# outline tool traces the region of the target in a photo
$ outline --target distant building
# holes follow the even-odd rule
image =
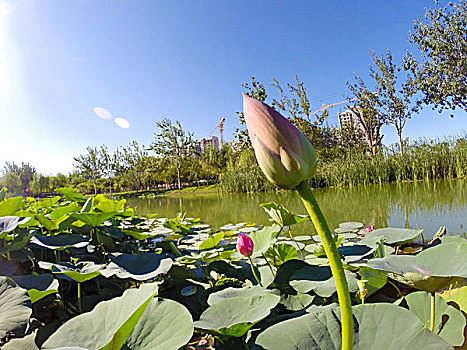
[[[218,150],[219,148],[219,141],[218,137],[214,136],[206,138],[205,138],[195,141],[195,147],[197,152],[200,153],[204,153],[209,147],[213,147]]]
[[[345,111],[338,114],[339,125],[338,132],[340,132],[343,128],[348,127],[352,127],[355,131],[360,130],[365,136],[365,131],[359,120],[359,116],[351,109],[349,109]],[[361,109],[358,107],[354,107],[354,109],[361,113]]]

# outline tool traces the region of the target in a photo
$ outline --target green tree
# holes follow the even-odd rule
[[[176,169],[178,188],[181,189],[181,174],[182,168],[185,164],[185,160],[189,155],[193,146],[192,134],[183,130],[182,126],[179,121],[175,121],[174,125],[169,119],[165,118],[155,124],[160,129],[159,133],[155,134],[155,139],[149,149],[155,151],[156,155],[159,157],[167,158]]]
[[[370,90],[359,76],[355,75],[355,82],[353,83],[346,82],[346,84],[353,96],[357,99],[354,105],[348,107],[357,117],[358,122],[367,140],[369,152],[375,156],[378,148],[381,146],[383,136],[381,133],[381,128],[387,121],[385,116],[378,111],[381,104],[377,94],[371,91]]]
[[[17,194],[21,192],[22,188],[22,184],[21,179],[19,175],[13,172],[7,172],[3,177],[1,181],[1,185],[0,187],[5,187],[9,190],[11,194]]]
[[[97,192],[97,180],[101,178],[104,175],[107,164],[106,163],[106,159],[107,147],[103,145],[99,147],[94,147],[88,146],[86,149],[87,153],[74,158],[75,162],[74,167],[87,179],[92,180],[94,188],[94,194],[98,193]]]
[[[403,153],[403,145],[402,134],[407,121],[411,116],[412,108],[411,108],[413,92],[411,79],[407,75],[401,77],[401,68],[397,67],[393,62],[393,58],[389,49],[384,56],[379,56],[372,50],[370,50],[375,67],[370,66],[370,75],[376,82],[376,86],[379,102],[380,100],[379,112],[389,125],[394,125],[398,137],[400,153]],[[400,78],[404,81],[399,82]]]
[[[50,192],[53,186],[52,187],[51,179],[50,177],[39,174],[38,175],[37,173],[33,175],[33,178],[29,184],[31,193],[37,194],[46,193]],[[62,186],[58,186],[56,187],[60,187]]]
[[[422,102],[426,104],[431,104],[440,112],[444,109],[454,109],[458,107],[467,112],[467,1],[460,0],[456,3],[449,2],[445,7],[434,9],[427,9],[424,18],[419,18],[415,21],[414,29],[410,34],[410,41],[416,45],[420,53],[420,59],[415,58],[413,54],[408,54],[405,64],[406,68],[411,70],[413,74],[416,88],[420,90],[424,95]]]

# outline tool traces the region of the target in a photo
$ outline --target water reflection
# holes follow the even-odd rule
[[[387,227],[385,226],[416,228],[417,223],[423,230],[427,239],[434,234],[440,226],[446,226],[449,233],[462,234],[467,232],[467,181],[459,179],[387,184],[379,185],[318,189],[314,192],[331,227],[336,228],[340,222],[351,221],[358,221],[377,227]],[[157,213],[162,217],[173,217],[179,212],[186,212],[188,216],[201,218],[206,222],[216,227],[229,223],[235,223],[248,221],[264,224],[268,223],[268,215],[259,207],[259,203],[272,201],[279,202],[295,214],[305,214],[305,210],[296,192],[282,192],[280,193],[245,194],[225,194],[178,198],[134,199],[128,202],[137,207],[137,213]],[[310,223],[297,225],[296,232],[301,234],[314,232]]]

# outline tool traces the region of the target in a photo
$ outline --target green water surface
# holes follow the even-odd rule
[[[336,228],[340,222],[357,221],[376,227],[397,227],[416,228],[416,223],[423,229],[425,238],[430,238],[442,226],[446,226],[450,234],[467,234],[467,179],[441,180],[336,188],[315,189],[314,193],[331,228]],[[258,204],[272,201],[280,203],[295,214],[306,214],[305,210],[295,190],[276,193],[244,194],[214,194],[174,198],[161,197],[150,199],[130,199],[129,204],[136,207],[137,213],[158,213],[160,217],[173,217],[182,212],[188,217],[197,217],[216,228],[229,223],[252,222],[263,225],[268,223],[268,216]],[[311,224],[307,222],[294,226],[295,234],[311,234],[315,232]]]

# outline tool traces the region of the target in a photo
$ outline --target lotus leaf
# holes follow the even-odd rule
[[[211,236],[199,245],[199,250],[208,250],[216,247],[219,243],[224,237],[224,233],[223,232],[219,232],[212,236]]]
[[[56,220],[60,219],[61,217],[70,213],[75,212],[79,210],[79,206],[77,204],[73,203],[65,206],[61,206],[53,210],[50,214],[51,219]]]
[[[136,350],[171,349],[175,350],[180,348],[189,341],[192,336],[194,329],[192,317],[189,311],[183,305],[172,300],[156,298],[151,301],[125,343],[127,349]]]
[[[343,223],[340,223],[339,226],[341,228],[351,230],[357,230],[363,227],[364,225],[363,223],[357,222],[347,222]]]
[[[73,188],[67,187],[61,187],[54,190],[57,192],[64,195],[66,199],[66,200],[75,202],[83,199],[83,194],[76,192],[75,191]]]
[[[425,329],[417,317],[406,309],[391,304],[380,303],[359,305],[353,307],[354,321],[354,344],[353,349],[358,350],[378,349],[411,350],[415,349],[434,350],[453,350],[453,348],[440,337]],[[340,318],[340,313],[337,306],[331,307],[311,307],[308,314],[289,320],[283,321],[268,328],[257,337],[254,349],[273,350],[310,350],[341,349]]]
[[[119,212],[123,210],[126,202],[126,199],[122,199],[118,201],[116,200],[111,200],[107,198],[102,194],[100,194],[95,197],[95,201],[98,204],[94,207],[98,209],[102,212]]]
[[[120,254],[120,255],[111,257],[113,263],[109,263],[109,268],[114,268],[114,265],[118,266],[119,270],[116,274],[117,277],[122,278],[131,278],[140,281],[145,281],[153,278],[161,274],[167,273],[171,268],[173,263],[171,258],[166,255],[151,253],[141,253],[136,255],[126,254]]]
[[[11,197],[0,202],[0,217],[7,216],[11,216],[15,214],[15,213],[20,207],[23,201],[23,197]]]
[[[254,286],[240,288],[236,288],[230,287],[222,290],[218,292],[212,293],[209,296],[207,301],[210,306],[212,306],[217,303],[221,301],[229,298],[238,297],[246,297],[255,295],[276,294],[277,290],[276,291],[267,289],[258,285]]]
[[[31,219],[29,217],[23,218],[21,218],[17,216],[2,216],[4,217],[0,217],[0,239],[5,237],[7,233],[12,231],[19,225],[24,224]]]
[[[365,266],[360,268],[358,272],[362,279],[367,281],[366,287],[367,291],[367,297],[373,294],[378,290],[382,288],[387,282],[387,275],[381,271],[370,268],[370,267]]]
[[[49,198],[45,198],[35,203],[36,210],[37,209],[49,208],[56,205],[60,199],[60,196],[54,196],[56,197]]]
[[[297,249],[293,245],[286,243],[277,243],[269,248],[264,254],[267,259],[271,263],[275,266],[279,266],[286,262],[290,260],[297,259],[298,257]]]
[[[41,274],[39,275],[29,275],[15,276],[11,277],[20,287],[27,290],[32,302],[32,304],[48,295],[58,293],[59,284],[52,274]]]
[[[364,238],[358,243],[364,245],[372,247],[382,240],[387,244],[402,244],[411,241],[422,234],[423,230],[404,229],[398,228],[391,228],[390,227],[386,228],[376,229],[366,234]]]
[[[19,250],[23,249],[34,235],[34,234],[23,231],[22,231],[14,238],[12,242],[11,242],[5,246],[3,248],[1,251],[2,253],[7,252],[19,251]]]
[[[262,255],[265,251],[269,249],[276,240],[275,236],[280,229],[276,224],[271,226],[266,226],[260,230],[255,231],[250,233],[249,236],[252,239],[254,248],[252,257],[257,257]]]
[[[380,259],[371,259],[367,264],[372,268],[383,271],[390,277],[400,282],[421,290],[431,292],[435,292],[448,286],[452,283],[461,278],[467,278],[467,242],[459,243],[453,241],[445,243],[429,248],[414,256],[406,255],[390,255]]]
[[[273,294],[267,294],[263,295],[258,295],[228,298],[218,302],[211,306],[202,313],[199,320],[194,323],[196,328],[207,330],[220,334],[235,336],[242,336],[257,322],[269,315],[271,309],[275,307],[280,302],[280,297]]]
[[[15,338],[11,340],[1,348],[4,350],[39,350],[39,349],[35,343],[35,341],[36,333],[34,332],[22,338]]]
[[[36,247],[40,249],[49,250],[64,250],[71,247],[76,248],[81,248],[86,247],[89,243],[89,239],[79,234],[59,234],[61,235],[50,236],[36,235],[32,237],[30,243]]]
[[[329,267],[322,267],[311,265],[309,265],[294,272],[289,279],[290,285],[296,290],[301,293],[307,293],[313,290],[318,295],[324,297],[329,297],[336,292],[335,282]],[[357,287],[357,282],[356,275],[348,271],[345,271],[347,281],[350,291],[354,291]]]
[[[445,298],[446,302],[453,303],[457,304],[460,309],[461,310],[465,313],[467,314],[467,286],[464,286],[460,288],[456,288],[442,292],[440,295],[444,300]]]
[[[96,227],[102,224],[102,223],[118,214],[117,212],[108,212],[92,213],[88,213],[83,212],[79,213],[75,213],[71,214],[71,217],[84,223],[92,227]]]
[[[32,312],[31,305],[31,301],[26,290],[16,285],[15,282],[7,277],[0,276],[0,340],[10,332],[17,337],[21,337],[23,336],[28,324],[29,318]]]
[[[291,213],[285,208],[281,204],[277,204],[273,202],[263,203],[259,205],[263,208],[278,225],[282,226],[288,226],[296,224],[301,222],[310,220],[310,216],[301,216],[295,215]]]
[[[465,318],[461,311],[447,304],[443,298],[435,294],[435,320],[433,333],[437,334],[453,346],[459,346],[463,344],[464,340],[464,328],[466,324]],[[429,293],[421,291],[410,294],[404,297],[410,310],[418,317],[426,329],[430,329],[430,321],[431,313],[430,309],[431,305],[431,297]]]
[[[51,270],[58,278],[62,278],[75,281],[81,283],[89,280],[101,275],[105,277],[109,277],[118,273],[122,271],[117,266],[113,266],[102,264],[95,264],[94,262],[84,261],[79,263],[75,265],[66,262],[58,263],[52,263],[41,261],[38,264],[40,268],[45,269]]]
[[[137,289],[127,289],[122,296],[106,301],[100,303],[90,312],[79,315],[71,319],[61,326],[56,332],[52,334],[42,346],[42,349],[50,349],[74,347],[79,347],[87,349],[121,349],[121,348],[143,315],[150,302],[157,293],[157,284],[145,284]]]

